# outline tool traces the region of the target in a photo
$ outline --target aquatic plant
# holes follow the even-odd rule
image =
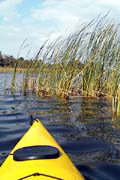
[[[51,96],[55,95],[67,99],[72,95],[79,95],[97,98],[98,97],[108,97],[113,98],[114,105],[119,102],[120,96],[120,58],[120,38],[119,25],[113,22],[108,20],[106,16],[96,19],[87,24],[84,24],[77,27],[78,28],[66,38],[60,37],[56,40],[52,42],[50,40],[45,42],[41,47],[35,58],[33,58],[31,67],[25,70],[23,91],[27,91],[29,89],[34,90],[38,95],[47,96]],[[120,106],[117,105],[117,113],[118,110]],[[15,80],[15,76],[13,76],[13,80]],[[16,74],[16,68],[14,72]],[[117,101],[115,100],[117,96]],[[14,86],[14,83],[11,84]]]

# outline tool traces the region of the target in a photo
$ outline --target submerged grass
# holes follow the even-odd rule
[[[42,46],[36,56],[32,61],[32,66],[30,67],[24,72],[23,87],[24,92],[30,89],[36,91],[37,95],[48,96],[59,96],[66,99],[73,95],[79,95],[91,97],[108,97],[113,98],[113,102],[115,109],[114,111],[120,112],[120,49],[120,26],[112,22],[108,22],[107,17],[103,17],[92,21],[88,24],[82,25],[65,39],[61,37],[54,42],[48,41]],[[14,76],[12,80],[15,80]],[[117,103],[117,108],[115,107]],[[16,67],[15,72],[16,74]]]

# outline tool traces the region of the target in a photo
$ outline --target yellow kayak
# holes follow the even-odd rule
[[[30,128],[14,148],[9,155],[3,164],[0,168],[0,180],[84,180],[83,176],[80,173],[62,149],[57,143],[54,139],[45,128],[39,120],[36,120]]]

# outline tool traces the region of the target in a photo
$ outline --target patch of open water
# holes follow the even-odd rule
[[[109,102],[105,100],[101,100],[81,98],[72,98],[66,102],[64,101],[62,102],[56,99],[47,99],[39,98],[35,96],[30,94],[26,96],[20,95],[4,95],[1,90],[0,99],[0,164],[4,161],[11,150],[23,135],[30,126],[30,115],[32,115],[34,119],[39,118],[43,123],[48,130],[55,138],[77,167],[83,174],[87,180],[112,180],[116,180],[120,179],[119,177],[120,165],[120,131],[115,126],[116,122],[112,119],[111,106]]]

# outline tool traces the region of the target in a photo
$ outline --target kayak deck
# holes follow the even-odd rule
[[[45,128],[39,120],[36,120],[30,128],[21,139],[11,152],[3,164],[0,168],[0,180],[20,180],[24,179],[37,180],[37,179],[42,180],[59,179],[57,180],[84,180],[83,176],[81,174],[73,164],[63,150]]]

